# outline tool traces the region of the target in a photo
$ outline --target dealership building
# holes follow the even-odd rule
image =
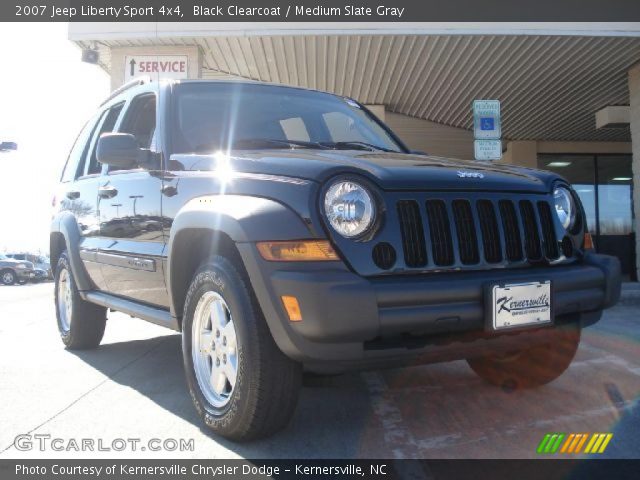
[[[583,202],[598,251],[620,256],[625,274],[636,280],[640,264],[640,240],[635,212],[640,212],[640,23],[551,23],[547,24],[429,23],[70,23],[68,38],[82,48],[98,51],[97,63],[110,74],[113,89],[135,76],[147,73],[177,78],[239,78],[307,87],[351,97],[368,106],[398,134],[410,148],[436,155],[467,159],[474,159],[472,104],[474,99],[500,99],[502,112],[503,162],[552,170],[570,180]]]

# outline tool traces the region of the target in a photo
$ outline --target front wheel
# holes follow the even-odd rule
[[[60,256],[55,275],[55,287],[54,291],[57,321],[59,332],[62,340],[66,347],[71,350],[96,348],[101,342],[105,330],[106,320],[106,308],[93,304],[82,299],[76,286],[67,255],[66,251]]]
[[[252,295],[248,283],[229,260],[220,256],[215,256],[198,270],[192,281],[186,297],[183,319],[183,358],[188,385],[193,402],[201,418],[212,431],[233,440],[248,440],[268,436],[285,427],[295,410],[301,382],[301,366],[284,355],[275,343],[260,309]]]
[[[527,349],[505,355],[492,355],[467,359],[468,363],[474,372],[487,382],[510,390],[532,388],[546,384],[556,379],[568,368],[576,354],[580,340],[581,330],[579,324],[570,324],[555,327],[550,341]]]
[[[17,276],[14,271],[10,270],[6,270],[2,271],[0,275],[0,281],[1,281],[3,285],[9,286],[15,284],[17,280]]]

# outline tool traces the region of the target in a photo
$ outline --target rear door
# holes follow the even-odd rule
[[[101,110],[86,124],[77,139],[71,151],[61,179],[60,206],[61,211],[70,211],[75,217],[81,233],[80,256],[90,278],[98,289],[103,289],[105,286],[100,267],[96,262],[96,254],[99,242],[98,191],[100,172],[100,167],[92,164],[91,160],[95,155],[95,148],[98,138],[101,134],[112,130],[122,109],[123,102]]]
[[[100,245],[98,256],[107,289],[110,293],[159,306],[168,306],[161,259],[164,246],[161,211],[161,192],[162,182],[160,164],[155,139],[155,132],[157,113],[157,96],[155,92],[145,92],[131,97],[117,131],[134,135],[140,148],[149,150],[158,163],[147,168],[116,169],[105,166],[99,187]]]

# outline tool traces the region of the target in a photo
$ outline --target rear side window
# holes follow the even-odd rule
[[[61,182],[69,182],[74,180],[78,175],[82,175],[79,168],[84,166],[83,160],[85,157],[88,150],[89,140],[97,125],[102,117],[103,112],[100,112],[88,121],[83,128],[76,139],[67,159],[61,178]]]

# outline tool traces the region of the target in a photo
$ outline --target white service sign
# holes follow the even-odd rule
[[[474,152],[476,160],[500,160],[502,156],[502,144],[501,140],[474,140]]]
[[[184,79],[188,78],[188,55],[132,55],[130,56],[125,56],[125,70],[124,81],[126,82],[140,76],[149,76],[155,81],[162,79]]]

